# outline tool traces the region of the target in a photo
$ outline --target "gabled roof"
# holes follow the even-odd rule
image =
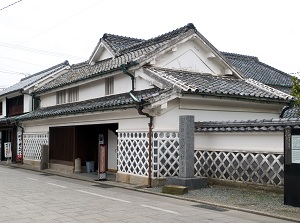
[[[57,105],[38,109],[29,113],[20,116],[15,119],[18,121],[22,121],[47,118],[60,116],[81,114],[85,113],[102,111],[123,109],[134,108],[136,107],[136,102],[132,98],[129,93],[121,93],[123,94],[114,95],[82,101],[71,103]],[[160,100],[160,97],[169,90],[163,90],[155,88],[145,90],[132,92],[136,98],[143,102],[145,107],[150,103],[157,101],[155,100]]]
[[[91,56],[92,57],[95,53],[101,44],[105,45],[106,48],[115,56],[121,55],[120,52],[122,50],[130,47],[144,41],[143,39],[132,38],[128,37],[105,33],[101,39],[100,39]]]
[[[67,85],[99,76],[118,70],[122,70],[122,66],[131,67],[129,66],[139,65],[141,66],[150,61],[156,55],[169,49],[176,44],[185,39],[194,35],[199,37],[204,41],[206,46],[208,46],[226,63],[230,66],[225,57],[206,40],[196,29],[192,23],[185,26],[151,39],[145,40],[136,39],[107,34],[104,36],[104,40],[110,47],[115,54],[115,57],[107,59],[91,64],[86,63],[86,65],[78,68],[76,67],[72,67],[69,72],[66,73],[57,78],[47,85],[36,90],[36,94],[38,94],[54,89]],[[237,71],[236,71],[238,77],[244,76]]]
[[[51,67],[47,69],[21,79],[19,83],[15,84],[10,87],[7,88],[2,91],[0,91],[0,97],[14,92],[23,90],[27,87],[31,85],[45,77],[54,73],[57,71],[58,71],[65,67],[69,66],[69,62],[68,61],[64,61],[64,62]]]
[[[162,68],[154,67],[148,67],[144,69],[145,73],[162,83],[167,87],[174,87],[185,93],[198,94],[210,96],[218,96],[240,98],[256,100],[276,101],[281,102],[287,102],[293,99],[293,97],[289,95],[255,81],[250,79],[234,79],[232,78],[215,76],[210,74],[205,74],[187,71]]]
[[[268,65],[264,63],[259,61],[257,57],[238,54],[222,52],[225,57],[238,69],[247,77],[268,85],[278,88],[279,86],[278,90],[282,90],[286,92],[288,88],[291,88],[293,84],[292,80],[292,76],[275,68]]]

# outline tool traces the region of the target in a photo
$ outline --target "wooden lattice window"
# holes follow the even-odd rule
[[[8,98],[6,102],[7,108],[7,115],[9,116],[14,115],[18,115],[23,113],[23,109],[24,107],[23,102],[24,104],[24,99],[23,95],[19,95],[21,96],[14,97],[9,99]]]

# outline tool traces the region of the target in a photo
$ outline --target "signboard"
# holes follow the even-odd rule
[[[12,156],[11,146],[11,142],[8,142],[4,143],[4,152],[5,158],[11,158]]]
[[[291,152],[292,163],[296,163],[300,164],[300,135],[292,135],[292,139]]]

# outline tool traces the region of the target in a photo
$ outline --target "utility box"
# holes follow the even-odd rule
[[[284,170],[284,205],[290,205],[296,207],[300,207],[300,129],[293,129],[290,127],[286,127],[284,134],[284,155],[285,159]]]

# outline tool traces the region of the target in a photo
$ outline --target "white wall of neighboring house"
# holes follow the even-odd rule
[[[6,98],[1,99],[2,101],[2,115],[0,115],[0,117],[5,117],[6,115]]]
[[[263,153],[277,153],[282,154],[284,146],[284,139],[283,132],[230,132],[225,133],[195,133],[195,150],[223,151],[234,152],[236,151],[241,152],[247,152],[256,153],[254,152]]]
[[[27,94],[24,94],[24,99],[23,103],[24,109],[24,113],[32,111],[32,96]]]

